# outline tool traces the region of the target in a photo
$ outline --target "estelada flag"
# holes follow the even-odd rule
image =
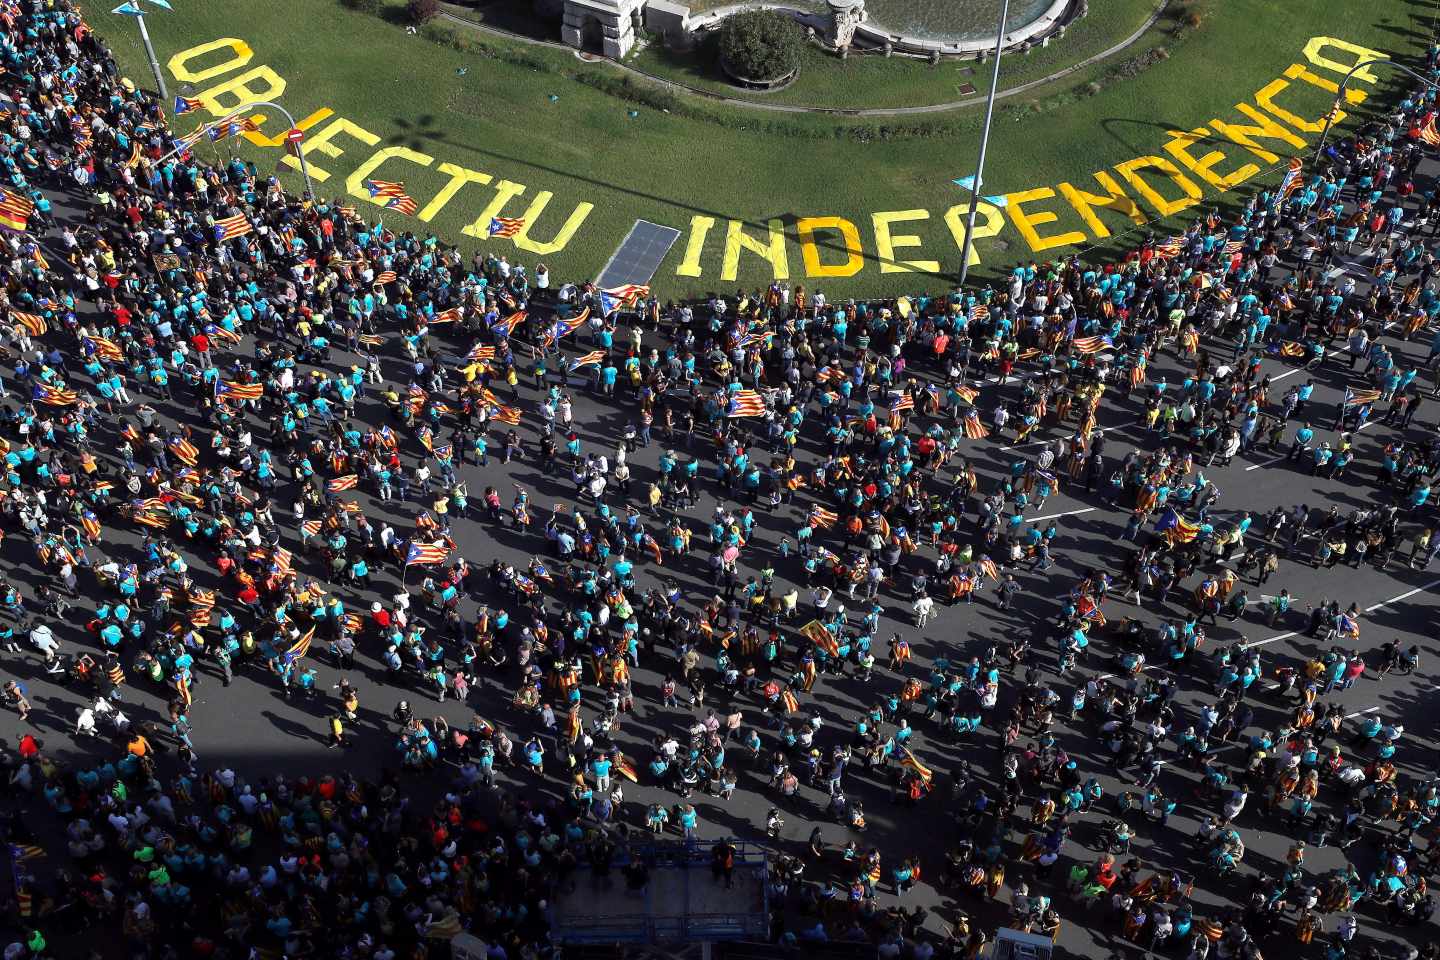
[[[982,558],[978,564],[981,571],[992,580],[1000,580],[999,571],[994,561],[988,558]]]
[[[358,476],[354,474],[349,474],[331,479],[327,484],[327,491],[331,493],[336,493],[341,492],[355,488],[358,484]]]
[[[622,776],[634,783],[638,783],[638,774],[633,762],[627,757],[622,754],[617,757],[615,764],[616,771]]]
[[[526,311],[517,311],[502,319],[498,319],[490,325],[490,329],[508,338],[518,326],[525,321],[527,315]]]
[[[264,395],[264,385],[257,383],[250,384],[231,381],[217,381],[217,396],[239,400],[258,400]]]
[[[408,195],[403,194],[392,198],[385,204],[386,209],[391,209],[408,216],[412,216],[418,211],[418,205],[416,201]]]
[[[1079,338],[1072,342],[1076,352],[1083,354],[1095,353],[1107,347],[1113,346],[1111,339],[1107,336],[1090,336],[1092,337]]]
[[[545,346],[551,346],[564,336],[575,331],[588,322],[590,311],[588,305],[578,313],[567,319],[559,319],[555,321],[549,333],[544,337]]]
[[[120,363],[124,362],[125,358],[122,350],[115,342],[103,337],[95,337],[87,338],[87,342],[93,347],[95,355],[106,361]]]
[[[32,336],[38,337],[44,335],[47,331],[47,325],[44,319],[38,315],[11,310],[10,319],[25,330]]]
[[[1380,398],[1381,391],[1377,389],[1368,389],[1357,391],[1347,391],[1347,395],[1345,401],[1345,406],[1373,403]]]
[[[977,411],[971,409],[962,420],[963,429],[968,439],[981,440],[988,437],[989,431],[980,421]]]
[[[394,282],[397,278],[397,274],[393,271],[388,270],[382,272],[376,276],[374,283],[378,285],[388,284]]]
[[[729,418],[763,416],[766,412],[766,407],[764,399],[757,391],[741,389],[735,392],[729,400],[725,416]]]
[[[313,624],[308,631],[295,641],[290,648],[283,652],[282,657],[287,664],[292,663],[306,655],[311,644],[315,631]]]
[[[920,763],[909,748],[902,748],[902,753],[901,766],[911,770],[927,783],[931,781],[933,774],[932,770]]]
[[[101,531],[101,525],[97,517],[92,511],[86,510],[82,515],[80,522],[82,528],[85,532],[87,537],[92,543],[96,542],[100,539]]]
[[[32,393],[32,400],[52,406],[67,406],[78,402],[78,394],[74,391],[46,384],[35,384]]]
[[[213,227],[216,243],[222,243],[243,236],[253,232],[253,226],[243,214],[238,214],[233,216],[217,220]]]
[[[310,520],[302,522],[302,530],[307,537],[315,536],[319,534],[322,524],[322,520]]]
[[[168,527],[171,518],[168,513],[158,513],[150,511],[141,511],[134,514],[133,518],[136,522],[153,528],[162,529]]]
[[[569,368],[571,372],[577,371],[587,366],[598,365],[606,356],[606,351],[602,350],[594,350],[576,359],[570,363]]]
[[[488,237],[510,238],[518,234],[524,226],[525,222],[524,218],[492,217],[487,231]]]
[[[1419,135],[1424,142],[1431,145],[1440,145],[1440,131],[1437,131],[1435,114],[1431,113],[1428,117],[1424,125],[1420,128]]]
[[[833,657],[839,655],[839,649],[837,640],[828,628],[817,620],[813,620],[799,628],[798,632],[814,643],[816,647]]]
[[[429,321],[430,325],[435,325],[459,322],[461,319],[461,309],[457,307],[446,310],[438,314]]]
[[[22,193],[12,188],[0,188],[0,226],[22,232],[27,229],[28,221],[34,210],[35,204]]]
[[[408,548],[405,562],[406,566],[418,564],[427,565],[442,563],[447,559],[449,551],[445,546],[426,544],[417,544],[412,542]]]
[[[799,707],[798,700],[794,693],[788,688],[781,694],[781,698],[786,714],[798,711]]]
[[[831,527],[838,521],[838,515],[834,512],[827,510],[817,505],[812,507],[809,519],[810,526],[823,529]]]
[[[183,438],[178,437],[171,440],[167,446],[171,453],[188,466],[195,466],[198,459],[198,449],[192,444]]]
[[[404,195],[404,182],[376,180],[365,180],[364,185],[372,198],[393,197]]]

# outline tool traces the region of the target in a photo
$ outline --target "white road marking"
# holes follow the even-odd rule
[[[1291,631],[1263,640],[1255,641],[1245,644],[1244,647],[1246,649],[1271,643],[1290,638],[1301,632],[1299,631]]]
[[[1292,368],[1270,378],[1272,384],[1278,382],[1303,371],[1303,368]]]
[[[1029,518],[1028,522],[1033,523],[1075,515],[1089,513],[1099,508],[1090,507],[1076,510],[1037,517]]]
[[[1378,706],[1374,706],[1349,714],[1345,715],[1344,719],[1352,719],[1359,716],[1378,712],[1381,708]]]
[[[1168,670],[1162,667],[1147,663],[1141,673],[1153,675],[1172,676],[1173,674]],[[1131,679],[1134,675],[1119,675],[1111,673],[1098,674],[1095,680],[1101,682],[1112,679]]]
[[[1271,466],[1288,458],[1282,455],[1260,463],[1245,467],[1245,471],[1248,472],[1264,467]]]
[[[1408,598],[1417,594],[1428,591],[1440,585],[1440,579],[1413,589],[1397,596],[1364,608],[1364,612],[1368,613]],[[1268,644],[1293,637],[1302,631],[1291,631],[1273,637],[1244,644],[1245,649]]]
[[[1411,590],[1390,599],[1365,608],[1365,612],[1369,613],[1393,603],[1406,599],[1416,594],[1424,592],[1440,585],[1440,579]]]
[[[1023,444],[1004,446],[1000,448],[1003,451],[1007,451],[1043,445],[1051,443],[1058,437],[1049,439],[1036,441],[1030,441]],[[1116,429],[1120,429],[1122,425],[1115,425],[1108,427],[1096,429],[1093,433],[1100,434]]]

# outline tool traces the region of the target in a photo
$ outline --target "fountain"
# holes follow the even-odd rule
[[[981,56],[991,47],[1003,0],[693,0],[687,5],[676,0],[563,0],[566,12],[565,41],[579,47],[584,24],[597,18],[604,29],[604,54],[621,57],[629,48],[635,35],[629,23],[631,13],[640,11],[645,29],[670,41],[693,32],[714,29],[726,17],[748,8],[763,7],[790,11],[826,45],[843,56],[856,45],[931,58],[939,56]],[[1038,45],[1041,39],[1057,32],[1068,19],[1084,15],[1086,3],[1082,0],[1010,0],[1006,46]]]

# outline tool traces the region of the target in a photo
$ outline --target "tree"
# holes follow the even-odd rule
[[[770,81],[784,78],[798,69],[804,37],[800,27],[789,15],[771,10],[751,10],[726,18],[720,32],[720,52],[726,68],[741,80]]]
[[[409,18],[415,25],[422,25],[437,15],[439,11],[439,5],[438,0],[408,0],[407,11]]]

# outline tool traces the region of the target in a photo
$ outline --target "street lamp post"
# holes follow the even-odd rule
[[[298,141],[289,141],[288,136],[289,132],[299,130],[293,117],[283,106],[271,101],[258,101],[244,105],[245,110],[261,107],[273,108],[283,116],[289,125],[287,129],[287,143],[293,143],[301,172],[304,179],[306,194],[313,199],[315,195],[306,159],[305,154]],[[159,158],[157,162],[161,162],[182,151],[185,147],[178,147]],[[222,121],[212,121],[201,128],[207,132]]]
[[[1344,100],[1348,84],[1354,75],[1362,68],[1373,65],[1386,65],[1397,68],[1432,88],[1440,88],[1440,84],[1426,77],[1409,67],[1391,60],[1373,59],[1375,60],[1361,60],[1351,67],[1339,84],[1332,109],[1327,112],[1319,141],[1312,157],[1312,164],[1317,162],[1323,152],[1326,140]]]
[[[1009,0],[1003,0],[994,53],[995,60],[993,68],[991,85],[988,93],[976,172],[972,187],[962,254],[962,261],[959,285],[963,290],[968,275],[968,262],[973,243],[972,239],[980,194],[982,188],[984,167],[993,116],[993,110],[999,83],[1000,63],[1008,16]]]
[[[168,100],[168,94],[162,72],[146,25],[144,12],[140,5],[141,0],[129,0],[115,9],[111,13],[132,16],[136,19],[139,31],[161,100]],[[165,9],[172,9],[168,0],[148,0]]]
[[[162,101],[168,100],[168,94],[162,72],[142,13],[136,17],[141,37],[155,80],[159,96]]]

